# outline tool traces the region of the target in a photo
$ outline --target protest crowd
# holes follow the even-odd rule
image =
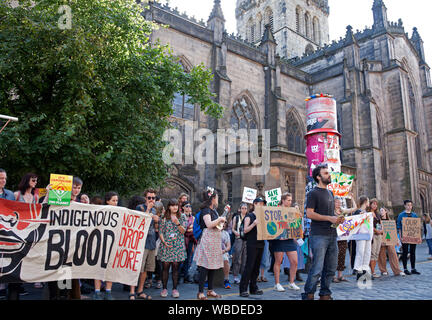
[[[394,219],[389,209],[379,205],[379,200],[361,196],[356,202],[351,193],[350,208],[325,187],[331,182],[328,167],[321,165],[314,168],[312,176],[317,186],[307,194],[302,223],[302,237],[297,239],[271,240],[259,240],[256,210],[268,203],[263,196],[258,196],[250,203],[243,202],[233,211],[228,203],[222,212],[217,212],[220,207],[218,192],[210,187],[203,191],[203,204],[194,213],[187,194],[180,194],[178,199],[172,199],[165,203],[159,198],[156,190],[148,189],[143,194],[131,197],[125,206],[117,193],[111,190],[104,195],[88,195],[82,192],[84,184],[80,178],[73,177],[71,201],[85,204],[117,206],[121,205],[151,215],[151,223],[147,233],[139,278],[135,286],[123,286],[129,293],[129,300],[149,300],[153,298],[145,291],[151,287],[159,289],[162,299],[170,294],[174,299],[181,296],[182,283],[197,284],[197,299],[220,298],[222,293],[215,290],[215,279],[219,272],[223,272],[225,290],[238,290],[240,298],[264,294],[258,284],[271,281],[264,276],[264,270],[274,274],[274,290],[278,292],[289,290],[300,291],[299,282],[303,281],[300,271],[308,274],[301,297],[305,300],[313,300],[319,287],[319,300],[331,300],[331,283],[351,282],[344,277],[346,255],[348,251],[353,272],[357,279],[367,276],[372,280],[389,275],[387,268],[387,257],[394,276],[421,275],[416,269],[416,244],[401,242],[402,218],[421,218],[424,226],[425,237],[429,247],[430,260],[432,260],[432,222],[429,214],[417,215],[413,210],[413,201],[404,200],[405,210]],[[80,299],[82,294],[90,294],[94,300],[112,300],[112,282],[99,279],[72,279],[72,289],[59,289],[56,281],[31,284],[38,289],[48,287],[50,299]],[[46,187],[48,194],[41,197],[36,193],[38,178],[37,174],[29,173],[22,178],[17,191],[13,192],[6,188],[7,172],[0,168],[0,199],[29,203],[47,203],[51,185]],[[364,240],[339,240],[335,228],[350,217],[372,212],[373,218],[373,238]],[[0,283],[0,299],[17,300],[27,293],[22,283]],[[395,221],[399,239],[397,245],[385,245],[382,225],[384,221]],[[279,207],[300,209],[292,200],[292,194],[285,193],[280,196]],[[288,285],[282,286],[281,273],[288,275]],[[400,268],[398,252],[401,256],[402,268]],[[171,274],[170,288],[167,283]]]

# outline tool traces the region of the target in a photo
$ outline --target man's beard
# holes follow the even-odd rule
[[[323,184],[327,186],[327,185],[331,184],[331,177],[329,177],[328,180],[324,180],[323,178],[322,182]]]

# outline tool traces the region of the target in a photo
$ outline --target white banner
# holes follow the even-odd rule
[[[136,286],[139,276],[146,239],[151,220],[151,216],[142,212],[132,210],[122,207],[89,205],[72,202],[70,206],[53,206],[46,204],[30,204],[0,199],[0,282],[42,282],[71,279],[95,279],[115,282]]]
[[[345,217],[345,220],[343,224],[338,225],[337,230],[338,240],[372,240],[373,234],[373,214],[369,212],[358,215],[351,216]]]

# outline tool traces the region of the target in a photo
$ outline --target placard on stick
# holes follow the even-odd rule
[[[382,242],[382,244],[386,246],[394,246],[398,245],[398,238],[397,233],[396,222],[392,220],[383,220],[381,221],[383,233]]]
[[[50,174],[50,183],[52,188],[49,192],[48,204],[52,205],[66,206],[70,205],[73,177],[68,175]]]
[[[265,191],[265,195],[267,203],[267,206],[273,207],[277,207],[281,199],[282,195],[281,188],[276,188],[276,189]]]
[[[401,242],[407,244],[421,244],[422,242],[421,229],[421,219],[419,218],[402,218],[402,233]]]
[[[296,208],[288,207],[273,207],[264,206],[256,208],[255,213],[258,221],[257,228],[257,240],[282,240],[303,238],[302,221],[302,216]]]
[[[244,186],[243,198],[242,196],[242,201],[246,203],[253,203],[253,202],[256,198],[257,194],[257,190],[251,188],[245,187]]]

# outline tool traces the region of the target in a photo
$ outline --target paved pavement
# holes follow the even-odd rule
[[[404,277],[396,277],[392,275],[391,269],[388,265],[389,276],[384,276],[369,282],[363,283],[363,286],[358,286],[354,276],[351,275],[352,270],[348,267],[345,273],[345,277],[350,281],[345,283],[332,283],[331,289],[336,300],[432,300],[432,261],[426,259],[429,258],[427,244],[423,243],[417,247],[417,261],[416,268],[422,275],[412,275]],[[262,296],[251,296],[248,298],[243,298],[239,297],[238,286],[233,284],[231,289],[218,288],[214,290],[223,296],[220,300],[241,300],[246,301],[273,300],[300,300],[300,293],[303,292],[304,285],[307,275],[301,274],[304,281],[295,283],[302,289],[298,291],[287,290],[288,276],[282,273],[281,276],[281,284],[285,287],[286,291],[281,293],[273,290],[274,282],[273,274],[266,272],[266,276],[269,282],[265,283],[259,283],[259,287],[265,292]],[[185,284],[181,283],[178,287],[181,300],[187,300],[196,299],[198,284]],[[40,300],[47,296],[47,288],[35,289],[32,284],[25,284],[25,288],[31,294],[21,297],[22,300]],[[123,285],[119,284],[114,284],[113,289],[113,295],[116,300],[128,300],[128,292],[123,291]],[[152,296],[154,300],[176,300],[170,295],[166,298],[160,298],[161,289],[150,288],[144,291]],[[83,300],[88,300],[92,298],[91,294],[82,296]],[[168,282],[169,295],[171,294],[171,281]],[[349,266],[349,255],[347,252],[346,265]],[[318,291],[315,296],[318,297]]]

